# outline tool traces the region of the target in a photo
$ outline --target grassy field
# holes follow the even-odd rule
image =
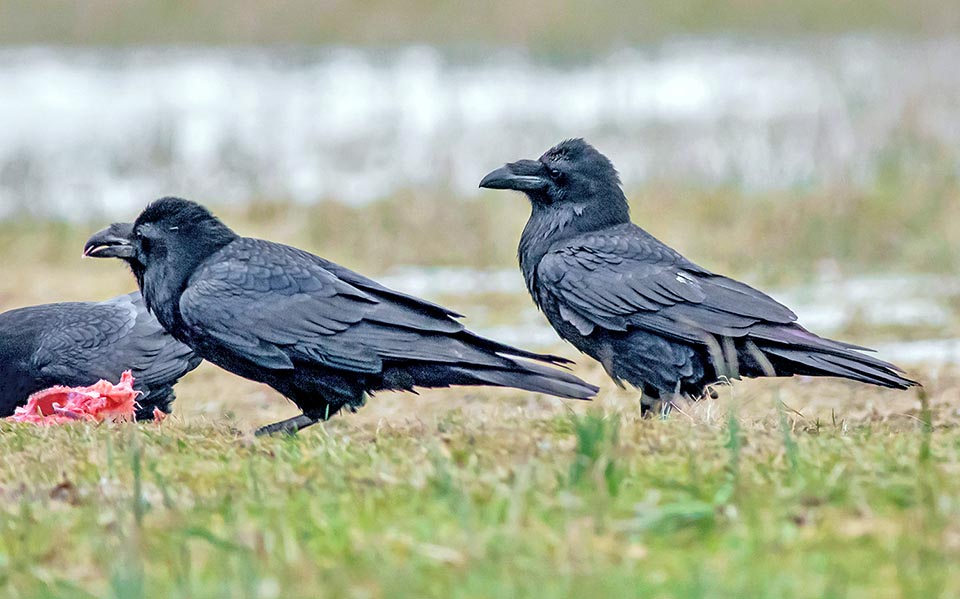
[[[582,358],[575,372],[603,387],[593,404],[559,401],[516,391],[464,389],[378,395],[356,414],[341,415],[294,438],[253,439],[252,428],[294,414],[296,409],[270,390],[205,364],[179,384],[175,414],[164,423],[38,428],[0,423],[0,528],[0,594],[9,597],[526,597],[565,596],[715,597],[952,597],[960,590],[960,409],[960,372],[956,367],[920,368],[910,373],[925,382],[925,393],[884,391],[835,381],[788,380],[752,381],[721,389],[721,399],[687,406],[667,420],[640,420],[635,395],[612,386],[595,363]],[[764,284],[795,282],[828,267],[847,277],[859,272],[960,272],[960,204],[956,185],[949,181],[886,184],[869,193],[834,190],[773,197],[650,188],[633,193],[635,218],[709,267]],[[494,193],[477,202],[414,196],[357,209],[330,203],[308,208],[264,203],[218,211],[241,232],[298,244],[374,276],[400,265],[419,263],[495,268],[510,267],[526,210],[520,197]],[[132,289],[132,279],[117,262],[79,259],[85,236],[101,226],[19,221],[0,224],[0,253],[8,264],[0,281],[0,309],[44,301],[103,298]],[[851,331],[850,341],[870,341],[869,332]]]
[[[291,438],[252,439],[249,426],[282,415],[271,393],[205,368],[180,385],[181,410],[193,411],[199,402],[236,412],[224,421],[219,414],[175,416],[161,425],[70,426],[46,430],[2,424],[0,586],[7,597],[549,597],[568,596],[710,597],[952,597],[960,592],[960,483],[960,437],[956,410],[960,377],[943,374],[929,382],[926,412],[915,394],[882,393],[831,382],[748,383],[724,392],[723,400],[690,406],[667,421],[639,419],[633,398],[606,385],[598,403],[573,405],[512,392],[452,391],[375,398],[363,410]],[[597,369],[585,366],[581,374],[599,379]]]

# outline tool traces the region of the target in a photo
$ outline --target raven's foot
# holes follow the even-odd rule
[[[664,420],[668,418],[671,412],[676,405],[674,399],[675,396],[665,399],[661,399],[659,407],[659,415],[660,419]]]
[[[300,430],[304,429],[320,421],[319,419],[313,418],[302,413],[301,415],[261,427],[255,431],[255,435],[260,436],[281,433],[292,435],[296,434]]]
[[[658,404],[659,398],[646,392],[641,389],[640,400],[640,416],[645,419],[654,417],[656,412],[655,408]]]

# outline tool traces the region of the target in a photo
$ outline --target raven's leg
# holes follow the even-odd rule
[[[651,418],[654,414],[654,408],[659,400],[659,393],[644,387],[641,388],[640,409],[641,418]]]
[[[283,433],[291,435],[320,421],[321,419],[302,414],[291,418],[261,427],[255,431],[255,435],[259,436],[277,433]]]
[[[673,408],[679,406],[683,399],[681,392],[681,382],[678,380],[673,392],[661,397],[661,400],[659,408],[661,419],[667,419]]]
[[[675,406],[674,396],[671,396],[666,399],[661,400],[659,408],[659,415],[661,419],[667,419],[672,410]]]

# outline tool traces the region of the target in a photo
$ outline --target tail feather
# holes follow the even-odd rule
[[[919,384],[901,375],[904,371],[895,365],[866,353],[874,350],[818,336],[798,325],[780,326],[761,324],[750,328],[749,338],[770,361],[779,375],[800,374],[814,376],[834,376],[890,388],[905,389]]]
[[[750,328],[749,335],[752,339],[768,341],[780,344],[804,347],[816,350],[834,350],[842,352],[849,350],[861,352],[873,352],[870,348],[822,337],[817,335],[794,323],[789,326],[781,326],[765,324],[759,324]]]
[[[469,336],[469,341],[471,345],[485,349],[492,352],[503,356],[518,357],[563,366],[574,364],[572,360],[557,355],[532,352],[518,348],[483,337],[467,331],[465,331]]]
[[[766,346],[761,348],[765,354],[772,355],[787,361],[794,367],[796,373],[817,376],[835,376],[889,388],[904,389],[918,385],[918,383],[899,374],[902,370],[896,366],[873,357],[851,351],[829,350],[811,351],[811,349],[773,346]]]
[[[475,384],[480,384],[520,389],[528,391],[572,399],[590,400],[600,389],[569,373],[537,364],[510,359],[516,365],[516,369],[469,367],[455,367],[451,370],[460,374]]]

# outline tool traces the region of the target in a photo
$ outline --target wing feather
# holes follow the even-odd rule
[[[595,233],[576,238],[546,254],[537,267],[538,287],[556,300],[561,317],[583,334],[588,334],[595,327],[618,331],[639,328],[698,343],[706,333],[738,337],[746,334],[758,323],[787,324],[797,320],[794,313],[765,294],[745,284],[710,272],[688,261],[675,252],[665,250],[659,242],[640,229],[631,225],[616,228],[604,234]]]
[[[384,360],[399,359],[434,361],[455,361],[468,356],[488,364],[493,359],[488,351],[467,348],[468,344],[451,336],[466,331],[454,318],[455,314],[438,306],[389,289],[344,268],[296,248],[262,240],[242,238],[220,250],[193,274],[179,301],[180,314],[191,335],[228,347],[231,352],[268,369],[293,369],[298,362],[314,362],[332,368],[371,373],[382,371]]]

